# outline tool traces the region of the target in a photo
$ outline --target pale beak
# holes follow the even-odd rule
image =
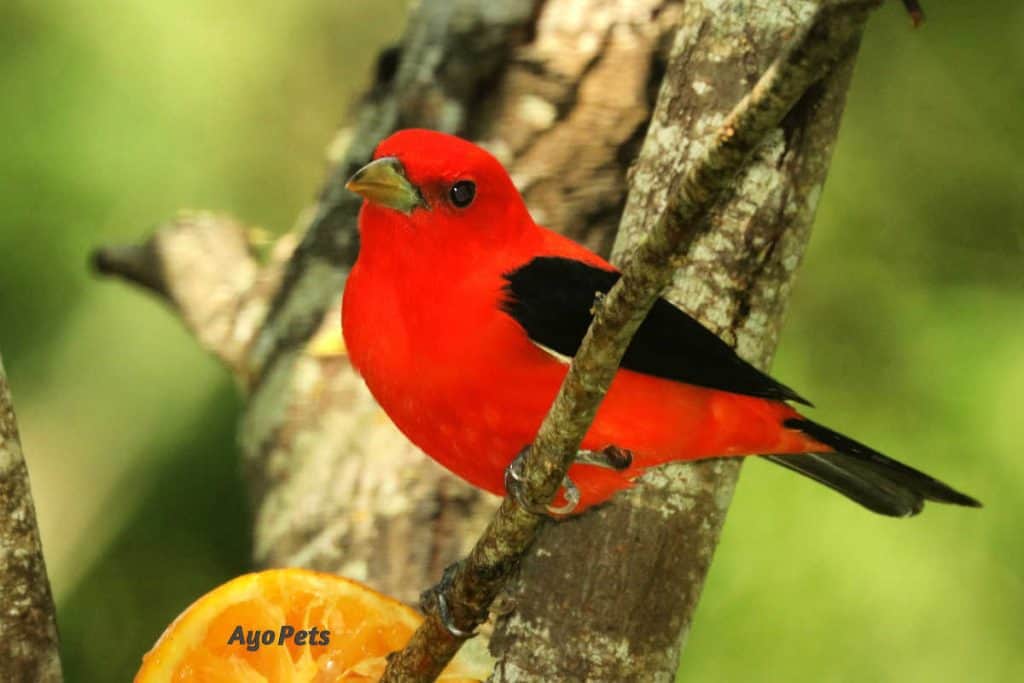
[[[367,201],[409,214],[416,208],[429,208],[420,192],[406,177],[404,168],[396,157],[382,157],[364,166],[351,177],[346,184],[347,189],[364,197]]]

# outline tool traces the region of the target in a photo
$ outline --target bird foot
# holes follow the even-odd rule
[[[466,631],[456,626],[452,617],[447,596],[450,591],[459,562],[450,565],[444,570],[442,578],[439,583],[424,592],[421,596],[421,605],[425,612],[435,611],[437,616],[445,628],[454,638],[462,640],[473,638],[476,634],[475,630]]]
[[[562,486],[566,503],[560,506],[546,505],[541,506],[524,499],[522,488],[523,477],[522,470],[528,448],[521,450],[505,470],[505,487],[508,494],[524,509],[534,514],[543,516],[558,517],[570,514],[580,502],[580,492],[572,480],[567,476],[563,478]]]

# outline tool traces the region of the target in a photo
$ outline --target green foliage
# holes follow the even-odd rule
[[[1024,12],[1017,3],[999,2],[984,6],[928,3],[929,23],[911,32],[898,3],[887,3],[869,27],[811,243],[792,299],[774,373],[817,403],[812,415],[979,497],[987,506],[979,511],[930,506],[912,521],[875,518],[826,491],[759,461],[746,465],[681,667],[682,681],[1016,681],[1024,672],[1020,635],[1024,633],[1024,549],[1019,540],[1024,469],[1018,450],[1024,433],[1019,398],[1024,379],[1024,125],[1020,116],[1022,55],[1017,38],[1024,27]]]
[[[6,133],[0,152],[0,342],[13,385],[57,597],[69,681],[125,680],[164,625],[200,592],[246,569],[249,538],[234,432],[239,403],[224,374],[158,305],[123,287],[90,278],[85,256],[96,243],[137,239],[182,207],[215,208],[280,232],[314,196],[325,171],[324,148],[369,74],[376,50],[400,31],[405,0],[252,3],[230,0],[165,3],[8,0],[0,6],[0,124]],[[930,508],[919,519],[900,521],[873,517],[829,492],[760,462],[747,465],[690,640],[680,679],[694,681],[860,681],[1014,680],[1023,672],[1024,547],[1021,543],[1020,387],[1024,385],[1024,141],[1020,113],[1024,9],[1008,0],[991,3],[933,3],[924,29],[911,31],[898,3],[889,3],[871,23],[811,246],[793,297],[775,374],[819,403],[813,416],[963,488],[987,503],[982,511]]]

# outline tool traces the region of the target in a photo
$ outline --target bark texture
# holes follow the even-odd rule
[[[848,62],[855,50],[868,15],[878,2],[869,0],[808,5],[776,46],[776,57],[738,103],[716,119],[713,129],[684,168],[650,181],[665,187],[662,205],[628,252],[619,282],[594,303],[594,318],[554,402],[527,455],[520,475],[522,504],[507,497],[466,560],[460,562],[428,596],[428,617],[403,651],[391,659],[382,681],[432,681],[468,635],[485,620],[492,601],[526,554],[543,520],[531,511],[551,502],[576,454],[632,336],[699,236],[709,231],[712,209],[725,199],[735,200],[750,158],[795,109],[808,92]],[[524,648],[518,669],[509,659],[500,659],[495,678],[534,680],[649,680],[674,676],[681,628],[684,635],[700,591],[687,586],[701,584],[717,539],[725,504],[704,507],[697,498],[716,495],[718,488],[690,486],[658,496],[644,491],[644,525],[634,528],[642,538],[644,528],[657,529],[664,518],[682,515],[698,549],[696,560],[677,567],[667,563],[663,573],[626,576],[636,583],[617,581],[615,600],[586,604],[601,617],[622,624],[621,613],[642,614],[635,631],[617,639],[588,627],[589,621],[570,610],[557,610],[552,620],[531,624],[537,644],[546,644],[548,659],[541,659],[536,648]],[[546,568],[519,596],[521,603],[538,602],[548,606],[566,596],[560,589],[592,580],[594,558],[578,550],[587,546],[585,535],[572,550],[580,559],[568,566]],[[674,569],[683,583],[666,619],[655,623],[637,607],[647,607],[649,580],[672,582]],[[676,58],[670,66],[658,104],[663,116],[689,74]],[[683,24],[676,54],[686,56],[689,24]],[[662,546],[647,547],[647,566],[663,557]],[[647,656],[649,644],[667,637],[669,646]],[[656,123],[648,132],[648,141],[665,133]],[[543,585],[551,570],[562,571],[551,586]],[[609,565],[606,579],[622,579],[614,565]],[[513,636],[506,641],[518,648],[525,640]],[[494,649],[501,649],[503,634],[499,633]],[[543,549],[535,549],[535,556],[550,557]],[[617,536],[620,552],[629,545]]]
[[[0,596],[3,608],[0,612],[0,680],[13,682],[50,683],[62,680],[55,609],[46,572],[29,482],[28,472],[21,448],[16,418],[5,371],[0,357]]]
[[[740,460],[720,460],[667,467],[651,472],[638,487],[596,512],[545,528],[521,567],[513,592],[516,609],[500,621],[490,645],[499,663],[493,680],[672,681],[739,472]],[[770,364],[793,276],[802,256],[831,155],[856,52],[856,37],[827,77],[813,86],[763,144],[735,184],[729,200],[714,213],[710,230],[697,241],[676,277],[668,296],[738,348],[741,355],[763,369]],[[771,60],[813,12],[817,2],[688,3],[652,124],[632,175],[631,190],[614,254],[619,259],[648,232],[667,206],[669,186],[662,179],[675,176],[701,156],[732,106],[746,94]]]
[[[377,408],[343,356],[310,353],[306,343],[320,326],[336,326],[338,293],[356,250],[354,222],[357,201],[342,190],[343,182],[390,130],[417,125],[455,132],[487,144],[509,168],[537,219],[606,251],[626,200],[627,171],[643,141],[620,234],[620,254],[665,211],[667,181],[700,157],[728,113],[813,12],[818,2],[543,0],[503,2],[436,0],[417,5],[401,45],[382,54],[375,84],[361,105],[356,125],[340,136],[350,142],[300,236],[281,239],[263,264],[252,255],[253,234],[223,218],[200,214],[175,220],[142,246],[100,250],[95,261],[101,271],[126,277],[170,301],[201,342],[228,364],[250,396],[239,434],[256,517],[255,561],[261,565],[301,565],[344,573],[407,600],[435,580],[444,566],[462,555],[494,506],[493,500],[457,481],[408,445]],[[671,678],[735,481],[736,465],[712,462],[688,468],[663,468],[615,505],[547,529],[517,581],[515,611],[502,620],[492,648],[501,659],[496,680],[661,680]],[[853,51],[840,66],[807,94],[757,154],[678,279],[672,295],[754,361],[768,363],[792,274],[799,262],[834,140]],[[654,126],[644,139],[657,88],[667,68],[674,74],[659,96]]]
[[[99,249],[93,260],[98,270],[137,283],[168,302],[201,344],[230,367],[249,397],[239,434],[255,520],[255,563],[261,566],[299,565],[343,573],[411,603],[452,562],[466,554],[498,500],[463,484],[409,444],[381,412],[343,355],[310,352],[306,342],[319,328],[336,330],[338,295],[356,251],[355,220],[359,199],[343,190],[344,181],[368,158],[377,142],[396,128],[422,126],[454,132],[486,144],[508,166],[536,217],[607,254],[626,195],[626,172],[644,136],[681,8],[679,0],[558,0],[509,2],[432,0],[415,7],[402,42],[381,54],[374,84],[359,106],[354,125],[337,136],[347,146],[299,233],[283,237],[262,257],[255,245],[265,238],[225,217],[201,213],[184,214],[161,228],[144,244]]]

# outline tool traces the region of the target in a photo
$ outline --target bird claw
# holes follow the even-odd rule
[[[580,502],[580,492],[572,480],[567,476],[563,478],[562,486],[564,490],[565,505],[555,506],[549,504],[541,506],[529,501],[524,500],[522,492],[522,469],[528,449],[523,449],[508,466],[505,471],[505,487],[508,494],[515,500],[518,505],[529,512],[542,516],[558,517],[570,514]]]
[[[421,597],[421,602],[424,607],[425,611],[429,611],[428,605],[432,602],[436,605],[436,615],[450,635],[457,639],[464,640],[476,636],[476,630],[466,631],[456,626],[452,617],[448,603],[447,594],[451,588],[458,566],[457,562],[446,567],[441,580],[438,584],[427,590]]]
[[[564,496],[566,503],[561,506],[546,505],[545,509],[548,514],[557,517],[567,515],[573,512],[579,503],[581,498],[580,492],[572,480],[567,475],[563,480],[562,486],[564,490]]]
[[[572,513],[580,502],[581,496],[579,489],[569,476],[564,477],[562,485],[566,502],[563,506],[546,505],[542,507],[524,500],[522,493],[522,469],[528,448],[524,448],[513,460],[505,470],[505,489],[523,509],[538,515],[559,517]],[[632,464],[633,458],[631,451],[614,445],[609,445],[598,451],[587,450],[579,451],[575,459],[576,463],[601,467],[618,471],[626,470]]]

